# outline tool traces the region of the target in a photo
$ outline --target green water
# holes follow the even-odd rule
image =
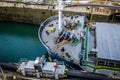
[[[37,56],[40,56],[46,53],[46,49],[45,48],[40,42],[38,36],[38,32],[39,26],[28,24],[21,23],[7,22],[0,22],[0,61],[9,62],[20,62],[18,61],[22,58],[26,58],[30,60],[34,60]]]

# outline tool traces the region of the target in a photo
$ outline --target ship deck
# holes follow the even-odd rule
[[[76,20],[80,22],[81,24],[81,26],[78,26],[77,29],[71,30],[68,29],[67,31],[68,31],[72,34],[76,35],[78,42],[74,44],[73,45],[71,41],[63,40],[63,41],[58,43],[57,45],[56,42],[57,38],[58,40],[58,30],[59,32],[58,27],[58,20],[56,19],[57,20],[53,20],[49,22],[47,22],[49,23],[45,25],[42,31],[41,38],[44,44],[54,53],[62,57],[64,57],[64,59],[69,60],[73,60],[75,62],[79,62],[79,57],[81,50],[81,44],[82,42],[80,40],[80,32],[84,30],[83,28],[84,24],[85,17],[83,16],[79,16],[76,18],[74,17],[71,21],[71,16],[67,17],[63,17],[63,23],[65,23],[64,22],[66,18],[72,22]],[[54,31],[52,31],[50,26],[52,23],[52,28],[54,28]],[[67,52],[70,57],[71,55],[70,59],[66,54]],[[62,25],[62,29],[64,28],[64,24],[63,24]],[[62,50],[63,46],[64,48],[64,53]]]

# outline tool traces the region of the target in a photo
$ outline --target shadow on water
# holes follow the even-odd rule
[[[0,61],[9,62],[20,62],[18,61],[22,58],[26,58],[32,60],[33,60],[38,56],[40,56],[46,53],[46,49],[45,48],[40,42],[38,38],[38,32],[39,26],[28,24],[23,23],[7,22],[0,22]]]

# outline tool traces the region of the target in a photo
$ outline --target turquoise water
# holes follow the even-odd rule
[[[46,53],[46,49],[45,48],[40,42],[38,38],[38,32],[39,26],[28,24],[22,23],[6,22],[0,22],[0,61],[9,62],[20,62],[18,61],[22,58],[26,58],[30,60],[34,60],[37,56],[40,56]]]

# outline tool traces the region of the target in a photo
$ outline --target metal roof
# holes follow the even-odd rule
[[[28,62],[25,67],[26,68],[30,69],[34,69],[34,61],[28,61]]]
[[[54,72],[55,70],[54,63],[52,62],[46,62],[42,69],[44,71],[49,71]]]
[[[118,24],[103,23],[98,23],[97,21],[96,26],[96,36],[97,44],[98,58],[110,60],[115,60],[120,61],[120,25]]]
[[[28,69],[34,69],[34,61],[28,61],[26,65],[26,62],[22,62],[19,67],[18,70],[24,70],[25,68]]]
[[[23,70],[24,69],[26,65],[25,66],[25,62],[22,62],[19,67],[18,70]]]
[[[64,74],[65,66],[66,65],[58,65],[57,70],[56,68],[56,73],[60,74]]]
[[[65,66],[66,65],[58,65],[58,66],[55,70],[54,63],[55,62],[46,62],[42,69],[44,73],[45,72],[47,71],[50,72],[61,74],[64,74]]]

